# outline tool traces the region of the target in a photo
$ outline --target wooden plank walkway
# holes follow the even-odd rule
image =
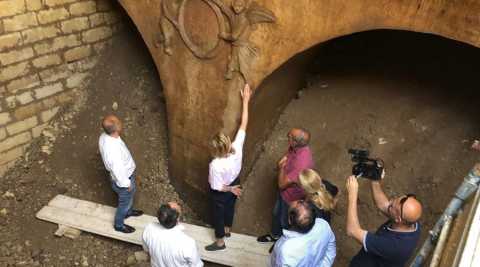
[[[158,223],[156,217],[145,215],[126,219],[126,223],[136,228],[135,232],[131,234],[126,234],[113,230],[113,221],[115,208],[108,206],[63,195],[58,195],[36,214],[37,218],[84,231],[140,245],[143,243],[141,237],[145,226],[149,223],[153,222]],[[212,252],[205,251],[204,247],[214,241],[214,236],[213,229],[190,224],[182,223],[185,227],[185,233],[195,239],[202,259],[211,262],[232,266],[268,266],[269,257],[268,250],[272,244],[262,244],[257,242],[255,237],[239,234],[232,233],[231,237],[226,239],[227,250]]]

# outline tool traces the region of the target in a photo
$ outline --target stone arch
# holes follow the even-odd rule
[[[480,3],[476,1],[452,2],[453,1],[389,0],[363,1],[341,0],[304,1],[256,0],[255,2],[272,11],[277,18],[274,24],[256,26],[249,40],[261,51],[258,57],[252,59],[249,71],[250,82],[255,88],[275,70],[293,56],[318,44],[337,37],[353,33],[377,29],[394,29],[434,34],[480,47]],[[209,156],[206,152],[208,139],[216,132],[222,130],[232,134],[238,123],[240,106],[238,94],[238,89],[243,82],[241,79],[225,80],[223,75],[227,65],[230,49],[227,45],[214,59],[203,60],[194,56],[176,33],[172,39],[172,56],[166,55],[161,48],[154,45],[153,35],[159,31],[158,24],[161,13],[161,0],[144,1],[120,0],[120,2],[134,22],[142,35],[159,70],[166,98],[169,130],[170,162],[170,174],[174,179],[176,185],[187,198],[203,199],[208,186],[206,181]],[[261,123],[254,124],[250,127],[246,154],[253,155],[247,159],[246,165],[250,166],[256,154],[256,145],[262,141],[263,135],[258,134]],[[261,107],[270,100],[259,92],[253,99],[252,109],[261,111]],[[272,110],[262,114],[262,118],[274,118],[277,111]],[[205,211],[206,203],[196,200],[197,207]],[[199,8],[196,15],[204,19],[209,17]],[[191,0],[193,4],[204,0]],[[197,28],[200,33],[205,29]]]

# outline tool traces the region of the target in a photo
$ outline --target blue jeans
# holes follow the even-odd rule
[[[114,222],[114,227],[120,229],[124,227],[124,220],[127,215],[132,210],[134,195],[136,191],[135,178],[134,174],[130,177],[131,183],[131,190],[128,192],[128,188],[118,187],[112,179],[112,188],[114,192],[118,195],[118,204],[115,215]]]
[[[277,198],[273,211],[272,227],[271,232],[271,233],[273,237],[278,238],[282,235],[282,230],[284,229],[288,229],[288,211],[289,207],[288,203],[284,201],[279,192]]]

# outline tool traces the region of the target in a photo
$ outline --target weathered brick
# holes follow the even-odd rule
[[[53,26],[50,26],[46,27],[38,27],[33,29],[29,29],[22,32],[22,35],[25,43],[30,43],[40,41],[48,38],[52,38],[56,36],[57,36],[60,31],[57,27]]]
[[[9,32],[23,30],[30,27],[39,25],[38,24],[37,19],[35,13],[32,12],[23,14],[7,19],[4,19],[4,30],[5,32]]]
[[[89,57],[82,60],[76,61],[68,64],[68,67],[71,71],[76,72],[83,72],[92,69],[98,62],[98,58],[96,57]]]
[[[44,0],[45,5],[47,5],[49,7],[71,3],[79,0]]]
[[[80,86],[85,80],[89,75],[88,73],[76,73],[67,79],[66,84],[68,88],[74,88]]]
[[[33,138],[39,137],[42,133],[44,129],[49,125],[45,123],[33,128],[32,130],[32,134]]]
[[[104,42],[99,42],[94,44],[93,46],[95,51],[97,54],[101,54],[102,51],[108,46],[108,42],[106,41],[102,41]]]
[[[59,111],[59,107],[55,107],[48,110],[42,112],[41,115],[42,122],[46,123],[47,122],[51,120],[58,112]]]
[[[17,108],[13,112],[15,119],[20,120],[33,116],[39,113],[43,109],[43,104],[40,102],[33,102],[29,104],[28,105]]]
[[[0,142],[0,152],[2,151],[6,151],[12,148],[26,143],[31,140],[31,136],[30,132],[25,132],[8,138]]]
[[[74,34],[70,34],[72,35],[65,36],[61,36],[51,40],[38,44],[37,43],[34,47],[35,51],[40,55],[48,53],[57,51],[62,49],[76,46],[80,45],[80,41],[78,40],[78,36]]]
[[[26,6],[28,11],[36,11],[42,8],[42,5],[41,0],[26,0]]]
[[[17,101],[22,105],[27,104],[33,101],[34,100],[31,92],[26,92],[21,94],[20,94],[16,96]]]
[[[22,13],[25,11],[25,5],[24,1],[14,0],[7,0],[3,1],[0,1],[0,18],[5,17],[6,17]]]
[[[38,15],[38,19],[41,24],[46,24],[65,19],[69,17],[69,13],[68,12],[65,8],[61,7],[62,8],[49,9],[43,10],[38,12],[37,17]]]
[[[112,11],[113,12],[108,12],[104,13],[104,16],[106,23],[110,25],[115,23],[119,21],[119,17],[117,13]]]
[[[61,93],[55,96],[54,97],[57,102],[61,104],[68,103],[66,102],[71,102],[74,98],[76,93],[75,89],[69,90],[71,91]]]
[[[91,27],[96,27],[100,25],[105,23],[104,13],[96,13],[89,16],[89,18]]]
[[[64,57],[67,62],[70,62],[77,61],[77,60],[85,58],[91,55],[92,50],[90,46],[89,45],[87,46],[77,47],[69,50],[64,53]]]
[[[24,151],[24,150],[23,146],[19,146],[0,154],[0,165],[3,165],[7,163],[15,160],[19,158],[23,155]]]
[[[23,49],[16,49],[8,52],[0,53],[0,64],[5,65],[9,65],[9,64],[25,60],[33,57],[34,55],[33,49],[31,47],[27,47]]]
[[[34,116],[24,120],[13,123],[10,124],[6,126],[7,131],[9,135],[13,135],[19,133],[33,128],[38,125],[38,120],[36,116]]]
[[[7,134],[5,128],[6,127],[0,127],[0,140],[4,140],[7,136]]]
[[[50,54],[34,59],[32,62],[33,65],[38,68],[44,68],[62,63],[62,61],[59,55],[55,54]]]
[[[72,19],[65,21],[64,20],[61,24],[61,28],[63,33],[69,33],[81,31],[86,29],[90,27],[89,22],[87,17],[79,17],[77,18]]]
[[[112,36],[112,32],[111,28],[104,26],[105,27],[100,27],[96,28],[83,32],[82,37],[84,42],[90,43],[105,39],[111,36]]]
[[[29,72],[30,66],[29,62],[23,62],[18,64],[17,64],[6,67],[4,67],[0,68],[0,82],[9,80],[24,75]]]
[[[91,14],[95,12],[96,10],[96,5],[95,1],[89,1],[85,2],[82,2],[71,4],[69,8],[70,14],[73,16],[78,16]]]
[[[7,85],[7,89],[12,93],[14,93],[18,91],[18,90],[27,89],[36,86],[40,84],[40,80],[39,79],[38,74],[31,74],[33,75],[24,76],[18,79],[12,81]]]
[[[57,84],[49,85],[45,86],[35,90],[35,98],[37,99],[41,99],[46,97],[57,93],[62,91],[63,89],[63,85],[60,83],[55,83]]]
[[[65,64],[54,68],[50,68],[39,73],[40,75],[41,80],[45,82],[52,82],[68,77],[72,73]]]
[[[14,109],[16,107],[17,103],[15,97],[16,96],[8,96],[10,97],[6,97],[5,100],[6,103],[8,108],[10,109]]]
[[[14,33],[3,35],[0,36],[0,52],[13,47],[18,46],[22,44],[22,39],[20,33],[16,32]]]
[[[0,125],[4,125],[11,121],[11,118],[9,113],[7,112],[3,112],[5,113],[0,113]]]

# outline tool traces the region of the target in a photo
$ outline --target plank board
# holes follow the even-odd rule
[[[149,223],[159,223],[155,216],[144,215],[126,219],[126,223],[136,228],[135,233],[127,234],[118,232],[113,229],[113,220],[115,212],[115,208],[108,206],[63,195],[58,195],[36,214],[37,218],[100,235],[139,245],[142,244],[141,236],[145,227]],[[214,241],[214,236],[213,229],[205,227],[184,223],[181,224],[185,227],[185,233],[195,239],[202,259],[208,261],[231,266],[267,266],[269,255],[268,250],[272,244],[262,244],[257,242],[255,237],[239,234],[232,233],[231,237],[225,239],[227,249],[222,251],[212,252],[205,251],[204,247]]]

